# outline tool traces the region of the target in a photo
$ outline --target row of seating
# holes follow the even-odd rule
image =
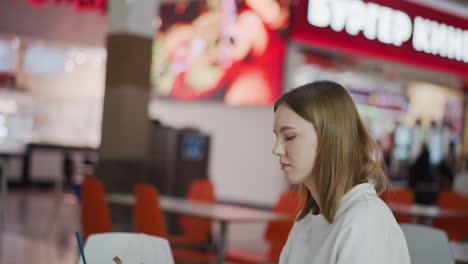
[[[181,216],[179,223],[183,231],[183,235],[173,236],[167,234],[163,214],[159,202],[159,193],[152,185],[137,184],[134,189],[136,201],[134,208],[134,232],[165,238],[171,242],[174,259],[178,261],[186,261],[207,262],[215,260],[217,255],[213,252],[204,252],[189,248],[190,247],[208,244],[212,226],[210,220],[189,216]],[[84,236],[87,237],[92,234],[111,232],[112,228],[109,211],[105,199],[104,190],[101,183],[92,177],[87,177],[84,182],[82,188],[82,224]],[[265,252],[242,251],[229,249],[226,256],[228,260],[246,263],[277,262],[283,246],[287,239],[288,234],[293,224],[293,220],[289,221],[272,221],[268,223],[263,239],[270,245],[269,250]],[[468,219],[437,219],[433,221],[434,226],[447,232],[450,240],[463,241],[468,235]],[[297,191],[288,190],[281,194],[272,211],[278,213],[295,216],[301,207],[299,195]],[[187,195],[187,199],[211,203],[215,202],[213,185],[209,181],[203,180],[195,180],[192,185]],[[467,198],[462,195],[448,191],[443,191],[440,196],[439,207],[453,209],[464,209],[468,208]],[[380,197],[386,202],[394,202],[402,204],[413,204],[413,195],[410,189],[393,189]],[[410,223],[414,221],[411,217],[395,214],[398,223]]]
[[[85,246],[86,257],[90,263],[107,263],[116,256],[123,259],[127,263],[165,263],[169,264],[174,263],[170,247],[166,240],[159,237],[133,233],[106,233],[91,235]],[[412,224],[402,224],[401,227],[405,236],[412,264],[429,264],[454,263],[454,257],[445,232],[430,227]],[[80,264],[85,264],[81,259]]]
[[[159,203],[159,195],[156,189],[150,185],[138,184],[134,187],[136,201],[133,215],[134,221],[134,232],[156,236],[168,239],[172,243],[178,245],[182,244],[191,245],[206,243],[211,228],[209,220],[203,219],[197,217],[181,216],[180,220],[180,224],[184,232],[182,235],[174,236],[170,236],[166,233],[166,229],[163,215]],[[109,210],[106,202],[104,189],[100,181],[92,177],[87,177],[83,182],[81,189],[81,216],[82,230],[85,240],[90,234],[95,234],[112,232],[112,227]],[[186,248],[177,248],[173,247],[172,251],[175,261],[209,261],[214,260],[215,256],[211,254],[207,254],[194,250]],[[214,192],[211,184],[204,181],[196,181],[188,194],[188,199],[193,199],[208,202],[214,201]]]
[[[172,246],[172,253],[176,261],[183,261],[208,262],[216,259],[216,254],[212,252],[202,252],[188,247],[208,244],[212,226],[210,220],[191,216],[180,216],[179,224],[184,231],[182,235],[172,236],[167,234],[163,214],[159,202],[159,193],[154,186],[143,184],[136,184],[134,190],[136,200],[133,213],[134,232],[141,233],[164,238],[168,240]],[[81,203],[82,215],[82,228],[85,239],[92,234],[112,232],[112,228],[109,211],[105,198],[103,186],[97,179],[88,176],[82,184]],[[232,261],[246,263],[277,262],[282,248],[286,241],[289,231],[293,224],[293,219],[289,221],[272,221],[268,223],[264,236],[265,241],[270,245],[268,252],[261,252],[228,250],[226,258]],[[280,196],[272,211],[278,213],[294,216],[298,213],[300,201],[298,191],[285,191]],[[197,180],[192,183],[186,199],[211,203],[215,202],[213,185],[209,181],[203,180]]]
[[[443,219],[435,218],[431,226],[444,230],[448,234],[449,240],[462,242],[468,238],[468,218],[457,218]],[[448,190],[443,190],[440,192],[437,206],[442,209],[463,210],[468,211],[468,198],[462,194]],[[382,200],[388,203],[396,203],[410,205],[414,204],[414,194],[412,190],[407,188],[396,188],[389,191],[381,196]],[[412,223],[413,221],[411,216],[395,214],[395,217],[399,223]]]

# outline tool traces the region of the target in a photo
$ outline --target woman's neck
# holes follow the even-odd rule
[[[315,202],[319,208],[319,211],[321,211],[320,208],[321,206],[318,198],[319,198],[316,190],[316,186],[313,181],[311,176],[310,179],[310,180],[305,181],[304,184],[311,195]]]

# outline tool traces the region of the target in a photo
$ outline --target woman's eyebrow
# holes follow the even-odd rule
[[[295,129],[295,128],[288,126],[283,126],[280,130],[280,132],[284,132],[285,130],[294,129]],[[273,128],[273,131],[276,135],[276,132]]]

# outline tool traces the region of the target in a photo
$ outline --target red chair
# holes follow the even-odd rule
[[[135,187],[135,194],[136,200],[134,210],[134,228],[135,232],[161,237],[167,239],[167,235],[163,216],[159,201],[159,195],[157,190],[153,186],[144,184],[137,184]],[[175,260],[183,262],[211,262],[216,259],[216,255],[189,249],[174,249],[173,247],[172,252]]]
[[[444,230],[447,234],[450,240],[462,242],[468,237],[468,218],[464,217],[458,218],[445,218],[447,219],[438,218],[434,219],[432,225],[437,228]],[[450,209],[460,211],[468,211],[468,197],[458,193],[451,191],[442,191],[439,197],[438,204],[439,208],[444,209]]]
[[[408,205],[412,205],[414,201],[414,195],[413,191],[407,188],[394,188],[396,189],[391,189],[385,193],[381,195],[381,199],[386,203],[395,203]],[[397,213],[393,213],[398,223],[412,223],[414,222],[412,217],[411,216],[403,215]]]
[[[300,195],[295,191],[287,191],[282,193],[277,202],[272,210],[274,212],[284,214],[291,216],[291,220],[281,221],[270,221],[267,226],[264,236],[265,241],[269,243],[270,247],[267,252],[257,252],[247,251],[227,250],[227,259],[231,261],[236,261],[244,263],[276,262],[278,262],[281,251],[286,241],[290,231],[294,223],[294,219],[302,207],[300,203]]]
[[[208,244],[211,231],[211,220],[192,216],[182,215],[179,219],[179,225],[183,231],[183,235],[169,236],[168,238],[171,244],[180,245],[199,245]],[[198,201],[208,203],[215,203],[215,197],[213,184],[207,180],[195,180],[191,185],[188,192],[187,199],[193,201]]]
[[[138,233],[143,233],[164,238],[167,238],[163,214],[160,205],[159,200],[159,196],[158,192],[153,186],[144,184],[136,184],[134,188],[135,197],[134,216],[134,231]]]
[[[82,184],[81,191],[81,218],[82,230],[85,241],[89,235],[93,234],[111,232],[112,230],[111,220],[109,211],[105,197],[104,189],[101,183],[96,179],[92,177],[86,177]]]

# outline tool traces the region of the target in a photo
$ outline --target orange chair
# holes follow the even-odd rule
[[[134,208],[134,231],[138,233],[143,233],[164,238],[167,238],[163,214],[159,203],[159,195],[157,190],[153,186],[144,184],[136,184],[134,188],[135,198],[136,200]]]
[[[228,250],[227,253],[228,260],[246,263],[274,262],[278,262],[281,251],[286,241],[290,231],[294,223],[294,218],[302,208],[299,193],[295,191],[290,190],[283,192],[272,210],[274,212],[289,215],[292,219],[288,221],[270,221],[267,226],[264,236],[264,239],[269,243],[270,247],[267,252],[256,252],[246,251]]]
[[[97,179],[90,177],[86,177],[82,184],[81,191],[81,219],[83,235],[85,240],[91,234],[111,232],[112,230],[111,220],[109,210],[105,198],[104,189],[101,183]]]
[[[169,236],[168,238],[171,244],[178,245],[199,245],[208,244],[211,231],[211,220],[192,216],[182,215],[179,219],[179,225],[183,231],[183,235]],[[193,201],[199,201],[209,203],[215,203],[215,197],[213,184],[207,180],[194,180],[190,187],[187,195],[187,199]]]
[[[159,193],[153,186],[144,184],[138,184],[134,187],[136,200],[134,208],[134,228],[135,232],[166,238],[167,236],[163,215],[159,202]],[[172,249],[173,256],[176,261],[201,262],[210,262],[216,259],[216,255],[201,252],[189,249]]]
[[[395,203],[408,205],[412,205],[414,201],[414,195],[413,191],[407,188],[394,188],[396,189],[391,189],[385,193],[381,195],[381,199],[386,203]],[[411,216],[403,215],[397,213],[393,213],[398,223],[410,223],[414,222],[412,217]]]
[[[447,234],[450,240],[462,242],[468,237],[468,218],[459,217],[461,218],[449,218],[445,219],[437,218],[433,220],[433,226],[440,229],[444,230]],[[442,191],[439,197],[438,204],[439,208],[444,209],[449,209],[461,211],[468,211],[468,197],[458,193],[451,191]]]

